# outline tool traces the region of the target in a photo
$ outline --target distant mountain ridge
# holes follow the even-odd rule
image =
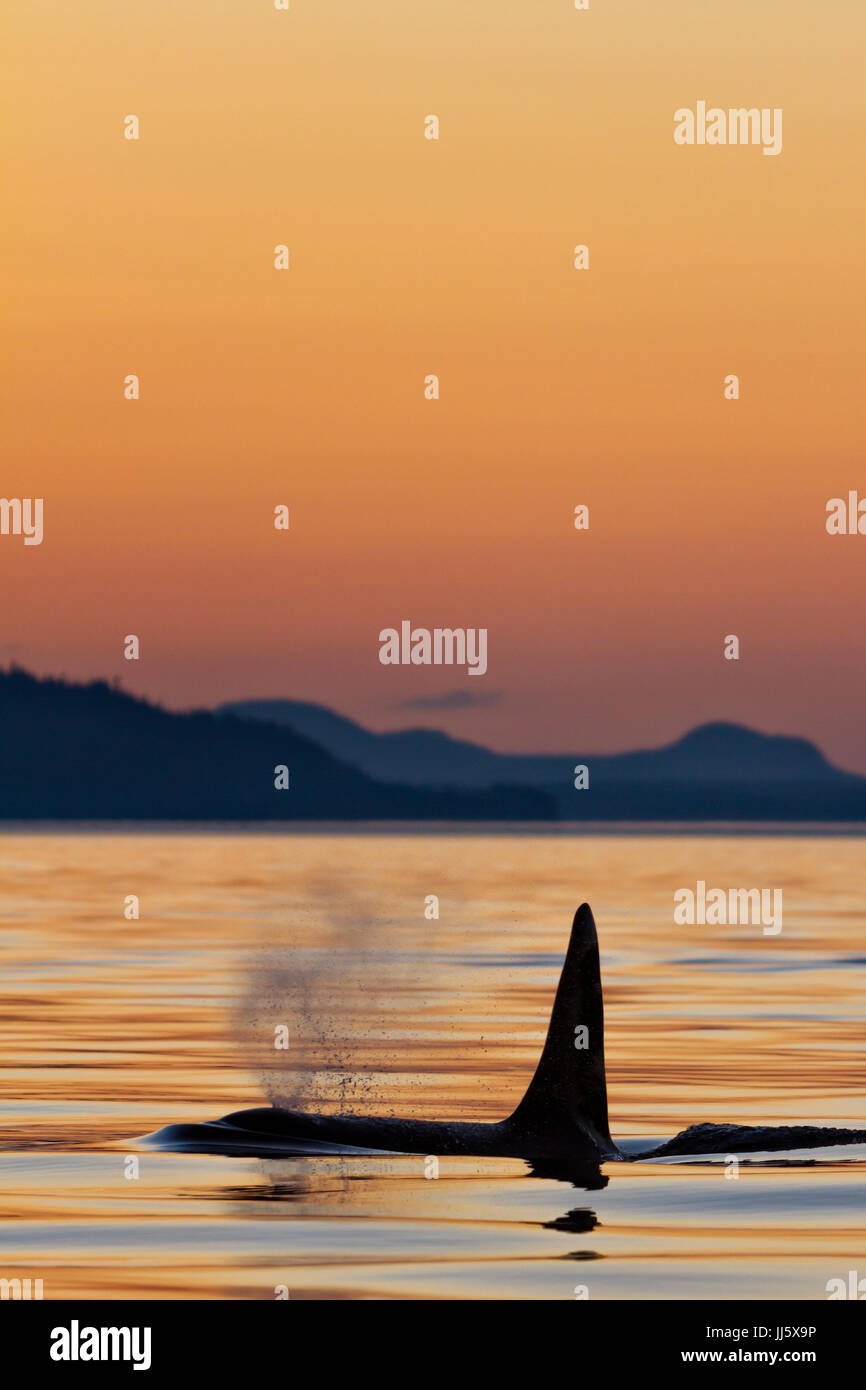
[[[808,740],[764,734],[725,722],[701,726],[664,748],[608,755],[505,755],[427,728],[378,734],[320,705],[289,701],[243,701],[213,711],[171,712],[101,681],[84,684],[0,670],[0,820],[421,821],[866,821],[866,778],[837,769]],[[574,789],[574,766],[589,767],[589,789]],[[280,765],[289,768],[289,789],[276,790],[275,771]]]
[[[0,671],[0,819],[187,820],[528,820],[556,818],[554,800],[538,788],[453,789],[443,790],[381,782],[346,764],[293,729],[216,715],[208,711],[175,714],[100,681],[84,684],[37,678],[23,670]],[[289,770],[289,789],[275,788],[275,769],[282,764]]]
[[[324,706],[291,700],[248,700],[221,705],[216,713],[293,728],[352,765],[383,782],[398,781],[420,787],[450,786],[479,789],[503,782],[546,790],[555,799],[559,819],[693,819],[866,820],[866,778],[835,768],[808,739],[762,733],[734,723],[716,722],[700,726],[662,748],[612,754],[531,755],[501,753],[425,728],[376,733]],[[589,790],[575,791],[573,767],[582,764],[589,768]]]

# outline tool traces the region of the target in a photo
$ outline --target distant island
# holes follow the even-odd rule
[[[705,724],[663,748],[610,755],[571,753],[560,755],[502,754],[427,728],[377,734],[321,705],[285,700],[253,700],[223,705],[214,711],[172,712],[103,681],[76,683],[13,669],[0,672],[0,820],[303,821],[465,821],[469,822],[634,821],[866,821],[866,778],[833,767],[813,744],[803,739],[767,735],[730,723]],[[587,767],[588,789],[576,791],[574,769]]]
[[[548,820],[557,817],[553,799],[541,789],[513,787],[442,790],[383,783],[344,762],[290,727],[216,715],[212,712],[173,713],[101,681],[81,685],[58,679],[40,679],[18,668],[0,673],[0,820],[231,820],[244,821],[343,820]],[[289,788],[277,789],[277,768],[287,768]]]
[[[559,755],[503,754],[425,727],[378,734],[322,705],[288,700],[250,700],[221,705],[217,713],[288,727],[378,780],[430,788],[446,785],[476,790],[504,783],[545,790],[555,803],[557,820],[714,821],[866,821],[866,778],[834,767],[810,741],[800,738],[765,734],[734,723],[717,722],[700,725],[675,742],[657,749],[602,755],[576,751]],[[574,790],[576,766],[588,767],[588,790]]]

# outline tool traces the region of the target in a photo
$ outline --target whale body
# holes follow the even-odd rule
[[[866,1143],[866,1131],[808,1126],[748,1126],[701,1124],[692,1126],[665,1143],[645,1151],[622,1153],[610,1136],[604,1054],[603,999],[596,925],[588,903],[576,911],[542,1054],[525,1095],[511,1115],[499,1122],[441,1122],[355,1115],[332,1116],[272,1106],[238,1111],[210,1123],[169,1125],[144,1140],[162,1149],[256,1156],[318,1154],[405,1153],[523,1158],[536,1169],[569,1176],[607,1161],[629,1161],[708,1154],[777,1152]]]

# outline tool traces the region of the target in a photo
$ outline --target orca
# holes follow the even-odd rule
[[[585,1179],[588,1185],[600,1163],[698,1155],[808,1149],[866,1142],[866,1131],[802,1126],[779,1127],[697,1124],[656,1148],[623,1153],[612,1140],[609,1129],[604,1048],[603,999],[596,925],[589,905],[584,902],[576,912],[542,1053],[528,1089],[512,1114],[499,1122],[444,1122],[356,1115],[327,1115],[268,1107],[237,1111],[209,1123],[168,1125],[142,1141],[163,1149],[255,1156],[389,1153],[523,1158],[537,1174]]]

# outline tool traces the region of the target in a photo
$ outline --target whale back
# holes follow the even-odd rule
[[[568,949],[559,980],[545,1044],[529,1088],[508,1122],[519,1135],[561,1141],[573,1135],[576,1142],[588,1135],[601,1149],[616,1153],[609,1131],[604,1050],[603,1004],[597,932],[589,904],[582,904],[575,913]]]

